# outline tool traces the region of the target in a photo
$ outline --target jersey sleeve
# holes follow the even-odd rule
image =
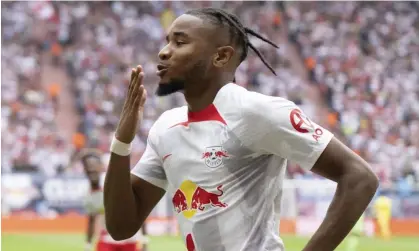
[[[149,133],[145,150],[141,158],[132,170],[131,173],[136,176],[143,179],[152,184],[165,190],[166,190],[167,186],[167,181],[166,174],[163,168],[162,160],[158,153],[157,147],[158,143],[157,140],[158,140],[155,128],[152,127],[149,132]]]
[[[259,153],[270,154],[276,155],[298,164],[306,170],[310,170],[333,137],[332,133],[315,123],[303,113],[303,111],[291,101],[278,97],[273,97],[255,93],[249,93],[249,97],[244,100],[242,112],[242,140],[245,145]]]

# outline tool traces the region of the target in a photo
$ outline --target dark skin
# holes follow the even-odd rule
[[[99,181],[100,179],[100,169],[101,171],[102,164],[99,159],[98,159],[94,157],[90,157],[85,160],[87,165],[85,165],[84,169],[85,173],[88,178],[92,190],[96,190],[100,189]],[[88,224],[87,228],[86,239],[87,243],[92,243],[96,223],[98,214],[94,213],[95,214],[89,214],[88,217]]]
[[[223,85],[233,80],[235,71],[239,63],[239,48],[228,41],[228,33],[220,34],[220,29],[196,17],[188,15],[182,15],[174,22],[169,30],[168,43],[159,54],[160,61],[168,68],[161,76],[160,86],[171,84],[173,79],[181,79],[184,84],[184,93],[190,111],[199,111],[212,103],[217,93]],[[337,138],[333,138],[312,169],[313,172],[338,183],[337,190],[324,221],[304,249],[304,251],[323,251],[334,250],[350,231],[371,200],[378,186],[378,180],[365,161],[344,145]],[[130,174],[129,156],[122,156],[112,153],[105,185],[105,202],[107,227],[112,237],[118,240],[125,239],[136,233],[154,207],[163,196],[166,191]],[[127,99],[127,103],[133,102],[131,109],[141,114],[145,98],[142,83],[143,70],[140,66],[133,70],[131,78],[133,94]],[[131,143],[137,125],[128,124],[128,116],[123,113],[115,136],[122,142]],[[134,100],[134,96],[143,97],[137,106]],[[137,120],[130,123],[136,124]]]
[[[211,24],[209,24],[197,17],[189,15],[181,15],[173,24],[166,38],[168,44],[159,52],[160,63],[168,67],[167,71],[161,78],[159,87],[170,84],[172,79],[181,79],[184,83],[184,92],[185,98],[191,111],[198,111],[211,104],[220,88],[234,79],[235,70],[239,64],[239,57],[232,45],[229,45],[228,33],[227,29],[223,30]]]
[[[84,171],[89,181],[91,190],[96,190],[100,188],[99,184],[100,172],[102,165],[98,159],[94,157],[89,157],[84,159],[85,162],[83,163]],[[86,243],[92,243],[97,218],[98,214],[90,214],[87,217]],[[90,154],[94,154],[99,156],[103,153],[95,149],[91,148],[85,148],[73,156],[71,160],[70,165],[71,166],[77,161],[79,161],[87,155]]]
[[[90,148],[83,149],[74,156],[71,161],[70,166],[75,162],[84,159],[84,163],[83,164],[85,173],[89,181],[91,190],[97,190],[101,188],[99,183],[100,179],[100,174],[102,167],[102,163],[97,157],[93,157],[83,158],[88,155],[93,155],[100,156],[102,153],[96,149]],[[88,214],[88,224],[86,234],[86,239],[87,243],[91,243],[93,239],[94,233],[94,229],[96,222],[97,218],[97,214]]]
[[[84,166],[84,170],[90,184],[91,190],[96,190],[100,189],[100,175],[102,168],[102,162],[98,158],[90,157],[85,159],[86,165]],[[98,215],[97,213],[93,213],[88,215],[88,222],[86,236],[86,241],[91,244],[94,236],[95,230],[95,226],[97,221]],[[98,157],[101,153],[94,149],[84,149],[78,156],[79,158],[86,154],[91,153],[95,153]],[[141,250],[147,251],[147,245],[143,245],[143,249]],[[144,226],[142,231],[145,236],[146,233]]]

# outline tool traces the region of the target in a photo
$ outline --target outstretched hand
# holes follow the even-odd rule
[[[127,94],[123,108],[118,126],[115,135],[118,140],[124,143],[130,144],[133,140],[135,136],[137,129],[138,124],[139,124],[143,114],[146,97],[146,91],[143,85],[144,72],[139,64],[136,68],[132,69],[130,82]]]

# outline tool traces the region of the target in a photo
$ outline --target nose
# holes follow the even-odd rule
[[[171,54],[169,44],[166,45],[166,46],[162,48],[158,55],[159,59],[162,61],[168,60],[170,58]]]

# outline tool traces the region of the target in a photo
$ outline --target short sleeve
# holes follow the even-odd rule
[[[315,123],[303,113],[303,111],[291,101],[278,97],[265,96],[261,94],[249,92],[249,97],[245,99],[242,112],[242,142],[257,152],[276,155],[298,164],[306,170],[310,170],[333,137],[332,133]]]
[[[157,148],[157,137],[155,129],[151,127],[148,137],[147,141],[146,148],[141,158],[132,170],[131,173],[136,176],[143,179],[152,184],[165,190],[166,190],[167,186],[167,181],[166,174],[163,168],[162,160],[158,153]]]

